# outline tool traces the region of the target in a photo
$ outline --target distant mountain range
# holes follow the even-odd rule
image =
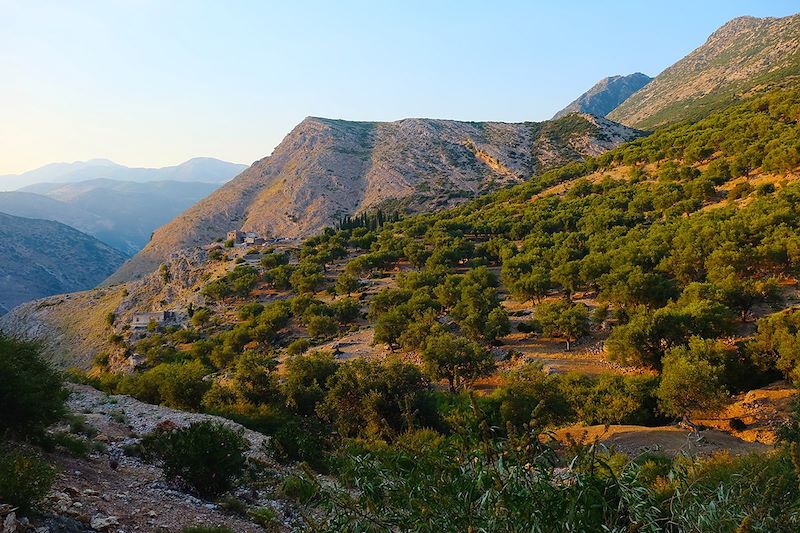
[[[133,168],[120,165],[106,159],[98,159],[69,163],[54,163],[21,174],[0,176],[0,190],[12,190],[42,182],[54,182],[58,183],[105,179],[136,182],[171,181],[216,183],[221,184],[242,172],[248,165],[227,162],[212,158],[197,157],[175,166],[159,168]]]
[[[731,20],[712,34],[703,45],[659,74],[654,80],[632,95],[609,114],[608,118],[639,129],[651,130],[661,125],[700,118],[754,92],[796,84],[800,78],[800,14],[780,18],[741,17]]]
[[[113,247],[127,256],[133,255],[147,243],[153,231],[216,189],[218,184],[210,183],[167,181],[139,183],[102,179],[70,183],[42,183],[29,186],[19,191],[0,192],[0,212],[17,216],[56,221],[71,226],[96,238]]]
[[[597,83],[589,90],[554,115],[554,120],[575,112],[582,112],[604,117],[612,111],[633,94],[639,90],[653,79],[648,76],[639,72],[625,76],[613,76],[605,78]]]
[[[107,245],[71,227],[57,222],[17,217],[0,213],[0,308],[0,315],[22,302],[49,295],[91,289],[116,269],[125,259],[124,255]]]

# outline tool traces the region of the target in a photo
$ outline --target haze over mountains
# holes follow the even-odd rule
[[[149,240],[152,232],[216,189],[219,185],[212,183],[167,181],[141,183],[99,179],[73,183],[46,183],[33,185],[16,192],[0,193],[0,211],[21,216],[54,220],[68,224],[101,240],[129,256],[139,251]],[[22,194],[28,197],[27,209],[17,200]],[[61,218],[58,214],[71,209],[72,218]],[[54,202],[59,204],[60,209],[51,211]],[[86,219],[89,224],[81,224]]]
[[[71,163],[55,163],[18,175],[0,177],[0,188],[10,188],[10,184],[26,184],[19,189],[0,192],[0,212],[22,217],[59,221],[97,238],[128,256],[133,255],[145,245],[156,228],[166,223],[238,173],[247,166],[208,158],[195,158],[179,165],[161,168],[130,168],[102,159]]]
[[[91,289],[118,267],[125,259],[124,255],[98,240],[68,226],[57,222],[16,217],[0,213],[0,247],[4,251],[0,256],[0,315],[23,302],[47,295]]]
[[[12,190],[42,182],[54,182],[59,183],[103,179],[140,182],[165,181],[182,181],[216,183],[224,183],[245,169],[247,165],[227,162],[212,158],[198,157],[177,165],[159,168],[133,168],[118,164],[106,159],[95,159],[70,163],[53,163],[21,174],[9,175],[0,175],[0,190]]]
[[[0,248],[6,251],[0,267],[0,315],[21,302],[43,296],[92,288],[116,270],[126,258],[136,253],[147,243],[153,231],[210,193],[246,166],[210,158],[195,158],[180,165],[162,168],[130,168],[100,159],[83,162],[51,164],[20,175],[0,177],[0,190],[24,184],[23,189],[0,192],[0,214],[3,227],[0,233]]]

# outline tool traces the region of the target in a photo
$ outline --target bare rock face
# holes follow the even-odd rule
[[[334,223],[344,215],[353,215],[395,200],[404,211],[413,212],[445,207],[501,185],[519,182],[538,172],[590,155],[595,155],[641,135],[639,131],[586,115],[570,115],[559,120],[540,123],[461,122],[445,120],[407,119],[389,123],[344,121],[310,117],[301,122],[268,157],[257,162],[233,180],[155,232],[149,244],[109,279],[108,284],[129,281],[153,270],[173,251],[206,243],[236,228],[276,237],[304,237]]]
[[[657,76],[653,81],[634,94],[608,115],[608,118],[639,129],[652,129],[660,125],[703,116],[709,112],[723,107],[738,98],[752,91],[796,82],[800,74],[800,14],[782,18],[764,18],[742,17],[731,20],[712,34],[704,44]]]
[[[605,117],[629,97],[650,82],[652,78],[642,73],[638,72],[625,76],[618,75],[605,78],[553,116],[553,119],[558,119],[571,113],[578,112],[586,113],[601,117]]]

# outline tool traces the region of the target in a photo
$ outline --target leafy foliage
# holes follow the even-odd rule
[[[64,403],[67,393],[63,387],[61,378],[45,361],[41,355],[38,346],[32,343],[16,340],[0,334],[0,406],[0,436],[23,436],[35,434],[56,421],[64,414]]]
[[[163,460],[164,472],[168,478],[181,479],[201,495],[213,497],[230,489],[234,480],[242,473],[245,465],[244,453],[248,447],[246,440],[238,433],[221,423],[204,421],[191,424],[187,427],[171,431],[159,437],[158,448]]]

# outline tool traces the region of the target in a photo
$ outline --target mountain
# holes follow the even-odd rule
[[[800,14],[782,18],[764,18],[742,17],[731,20],[712,34],[704,44],[657,76],[653,81],[634,94],[608,115],[610,119],[641,129],[652,129],[658,126],[687,119],[697,119],[750,93],[791,84],[800,77]]]
[[[146,247],[119,270],[108,282],[116,283],[138,277],[154,269],[163,259],[176,250],[209,242],[231,230],[240,228],[267,236],[294,237],[308,236],[348,215],[379,207],[410,212],[440,209],[501,185],[520,182],[541,171],[603,152],[641,135],[639,131],[590,115],[572,114],[558,120],[539,123],[463,122],[429,119],[407,119],[394,122],[356,122],[309,117],[292,130],[270,156],[255,163],[240,175],[166,225],[158,229]]]
[[[111,222],[93,213],[88,212],[82,208],[43,195],[21,191],[11,191],[7,192],[0,192],[0,212],[13,216],[54,221],[70,226],[82,232],[90,235],[112,246],[114,242]]]
[[[581,112],[603,117],[607,115],[634,93],[650,82],[653,78],[639,72],[625,76],[613,76],[605,78],[553,116],[554,120],[575,112]]]
[[[224,183],[244,170],[248,165],[231,163],[212,158],[199,157],[191,159],[179,165],[160,168],[133,168],[120,165],[106,159],[95,159],[83,162],[63,163],[55,163],[17,175],[0,176],[0,190],[11,190],[42,182],[75,182],[99,179],[140,182],[165,181],[183,181],[217,183]]]
[[[152,232],[216,189],[219,185],[211,183],[167,181],[139,183],[102,179],[71,183],[41,183],[29,186],[19,191],[0,192],[0,211],[17,216],[57,221],[66,224],[95,237],[129,256],[139,251],[149,240]]]
[[[121,253],[94,238],[66,225],[51,221],[17,217],[0,212],[0,248],[3,252],[0,256],[0,314],[23,302],[49,295],[89,289],[95,286],[117,268],[126,259]]]

